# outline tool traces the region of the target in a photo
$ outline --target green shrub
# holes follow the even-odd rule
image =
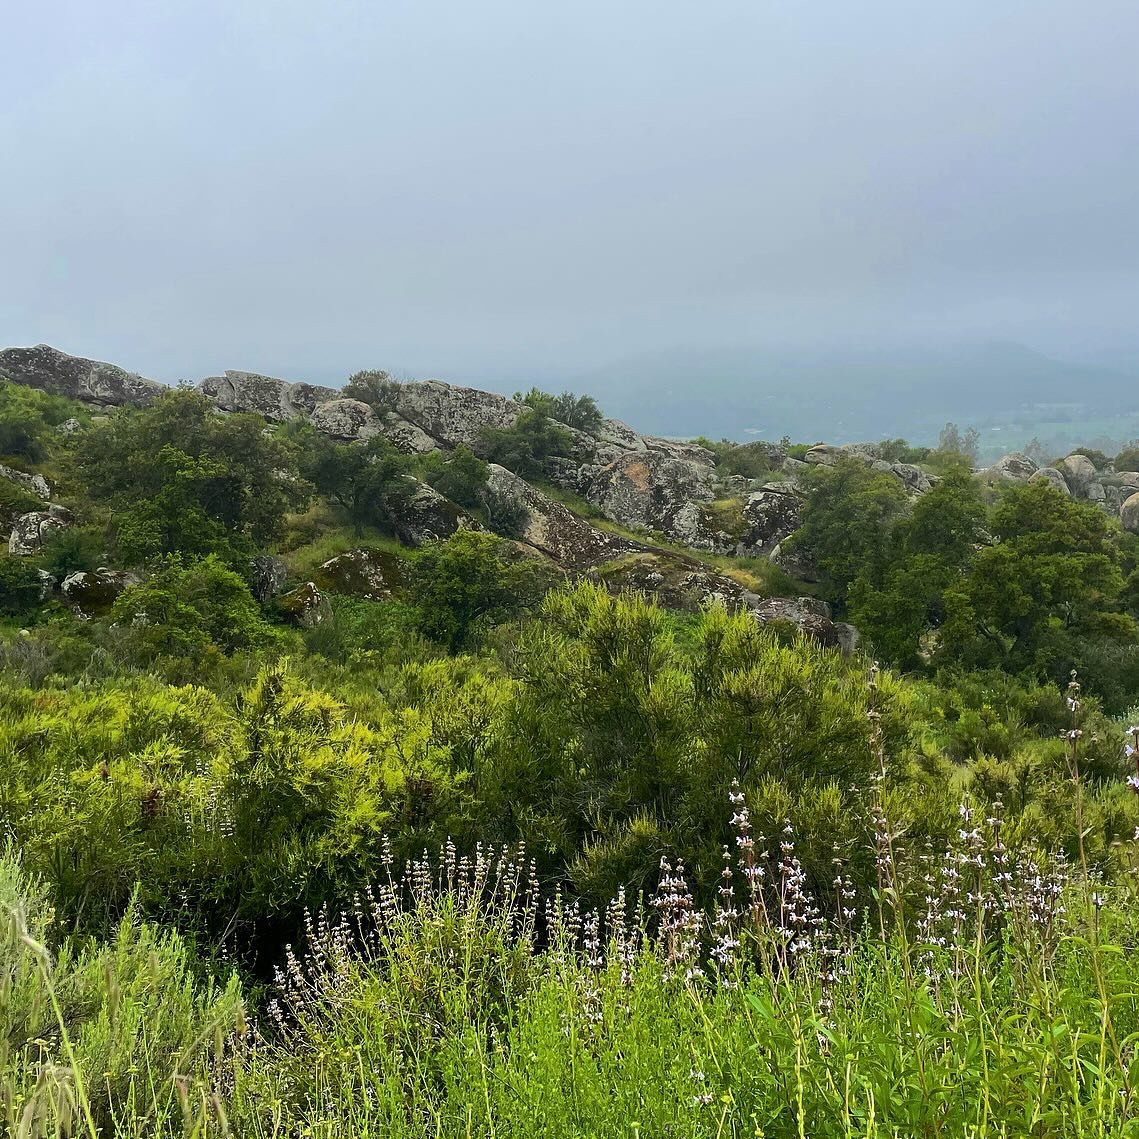
[[[542,415],[567,426],[594,435],[601,429],[604,418],[595,400],[587,395],[581,396],[567,391],[555,396],[533,387],[526,394],[515,393],[515,400],[526,404]]]
[[[410,597],[419,609],[419,627],[426,636],[447,646],[452,653],[468,648],[487,627],[511,619],[536,604],[552,582],[550,573],[536,562],[524,558],[511,546],[497,537],[476,531],[461,530],[444,542],[426,548],[412,566]]]
[[[270,646],[276,638],[276,631],[265,622],[245,580],[224,565],[215,555],[198,562],[186,562],[174,557],[160,562],[146,580],[125,590],[116,601],[111,614],[112,621],[130,627],[142,657],[192,657],[213,647],[227,654]]]
[[[505,467],[521,477],[528,479],[540,478],[544,473],[547,460],[552,457],[572,456],[574,452],[574,440],[564,427],[539,410],[530,409],[520,414],[514,425],[508,428],[483,428],[475,448],[485,460]]]
[[[367,404],[380,414],[394,410],[398,400],[401,384],[385,370],[361,370],[351,375],[345,384],[341,393],[344,398],[356,399]]]
[[[37,569],[21,559],[0,554],[0,616],[21,617],[36,610],[42,602],[42,586]]]
[[[72,416],[84,413],[68,400],[0,379],[0,456],[15,457],[34,462],[44,457],[50,429]]]
[[[212,1118],[208,1097],[217,1096],[219,1079],[248,1032],[237,978],[202,981],[200,968],[179,936],[141,921],[137,911],[128,911],[105,945],[65,943],[54,959],[47,947],[62,934],[44,889],[22,871],[10,850],[0,856],[0,956],[4,997],[0,1008],[0,1120],[7,1135],[36,1135],[155,1134],[179,1132],[204,1110]]]
[[[267,434],[263,418],[250,414],[218,415],[209,400],[192,390],[166,392],[146,409],[123,411],[86,437],[79,460],[89,495],[106,501],[114,512],[113,527],[123,557],[129,564],[172,553],[201,558],[214,552],[232,565],[244,564],[250,554],[280,534],[286,510],[304,501],[310,489],[290,471],[288,444]]]
[[[459,445],[449,459],[428,475],[426,480],[432,487],[451,501],[468,509],[476,509],[483,505],[488,477],[487,463],[480,459],[467,447]]]

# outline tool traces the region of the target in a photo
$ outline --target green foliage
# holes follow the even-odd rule
[[[0,1042],[0,1127],[9,1135],[79,1136],[180,1133],[203,1107],[181,1099],[190,1086],[205,1087],[232,1060],[248,1030],[239,985],[235,977],[203,981],[185,942],[174,933],[140,921],[137,911],[129,910],[105,944],[65,943],[54,959],[47,946],[63,932],[40,885],[23,872],[11,850],[0,854]]]
[[[793,548],[808,554],[819,568],[824,594],[841,607],[845,603],[850,588],[861,573],[880,576],[887,562],[891,529],[906,505],[905,494],[898,480],[890,474],[876,472],[857,460],[843,459],[833,466],[818,466],[808,476],[809,496],[802,513],[802,524],[791,541]]]
[[[780,452],[785,449],[772,444],[758,441],[744,444],[738,444],[725,439],[717,442],[705,437],[700,437],[692,441],[711,451],[715,457],[717,472],[723,475],[738,475],[749,479],[762,477],[781,467]]]
[[[400,382],[392,378],[388,372],[381,370],[363,370],[352,374],[344,385],[341,395],[345,398],[355,399],[367,404],[381,414],[395,409],[401,386]]]
[[[1114,459],[1114,466],[1116,471],[1139,471],[1139,443],[1132,443],[1120,451]]]
[[[487,460],[505,467],[521,477],[529,479],[539,478],[544,474],[546,462],[550,457],[569,456],[574,453],[574,440],[566,429],[539,409],[528,409],[520,414],[514,425],[508,428],[484,428],[480,434],[477,446],[478,453]]]
[[[0,457],[12,457],[34,462],[44,457],[51,428],[78,414],[85,414],[68,400],[0,379]]]
[[[37,570],[22,559],[0,554],[0,616],[21,617],[34,611],[40,605],[42,588]]]
[[[74,572],[94,570],[106,561],[105,527],[95,526],[69,526],[52,534],[45,544],[38,563],[59,581]]]
[[[985,513],[978,484],[963,468],[950,471],[935,487],[916,501],[909,512],[898,516],[889,532],[881,537],[882,547],[878,560],[863,565],[849,593],[850,616],[884,660],[910,669],[920,664],[924,637],[930,630],[938,628],[945,620],[945,594],[959,579],[984,533]]]
[[[225,653],[250,652],[270,646],[276,639],[276,631],[265,622],[245,580],[227,567],[214,554],[199,562],[187,562],[171,556],[156,564],[146,580],[125,590],[116,600],[110,620],[131,628],[140,654],[145,660],[161,656],[194,657],[214,650]]]
[[[1120,596],[1124,585],[1118,549],[1112,541],[1107,517],[1101,510],[1063,495],[1042,480],[1007,489],[991,514],[990,525],[994,542],[977,552],[965,577],[947,593],[943,647],[945,654],[975,665],[1037,670],[1044,675],[1066,671],[1076,640],[1089,637],[1114,641],[1136,639],[1135,619],[1120,611]]]
[[[43,500],[16,482],[0,477],[0,529],[8,529],[19,515],[44,508]]]
[[[213,552],[235,565],[279,534],[285,512],[305,499],[306,486],[291,473],[288,445],[267,435],[263,419],[251,414],[218,415],[205,397],[185,389],[164,394],[146,409],[122,411],[87,437],[79,462],[90,494],[108,502],[114,513],[113,526],[123,558],[130,564],[171,553],[202,557]]]
[[[832,779],[845,789],[868,778],[873,760],[868,746],[865,678],[839,656],[798,642],[786,644],[748,618],[713,609],[700,616],[692,653],[678,650],[666,614],[638,597],[613,597],[597,586],[585,585],[548,595],[540,622],[528,627],[514,650],[521,686],[509,708],[495,766],[492,821],[523,833],[531,850],[555,850],[578,858],[571,870],[576,885],[598,900],[619,875],[632,888],[650,880],[662,851],[681,854],[703,888],[711,889],[719,870],[719,844],[729,840],[723,809],[732,780],[739,779],[751,793],[770,780],[783,788],[793,818]],[[891,745],[900,746],[910,730],[900,691],[890,683],[884,720]],[[865,819],[847,805],[845,823],[862,826]]]
[[[601,429],[604,418],[595,400],[588,395],[580,396],[567,391],[555,396],[533,387],[526,394],[515,393],[515,400],[526,404],[545,417],[588,434],[595,434]]]
[[[410,594],[419,611],[419,627],[426,636],[447,646],[452,653],[464,650],[491,625],[509,620],[536,604],[551,582],[550,573],[537,563],[522,557],[512,546],[498,538],[477,531],[461,530],[444,542],[426,548],[413,565]]]
[[[459,445],[449,459],[427,475],[427,480],[432,487],[451,501],[468,509],[478,509],[485,501],[488,470],[487,463],[480,459],[467,447]]]
[[[380,436],[367,441],[339,445],[310,429],[303,437],[300,472],[320,493],[326,495],[345,508],[357,535],[362,535],[365,526],[371,525],[385,533],[392,533],[395,529],[400,507],[409,500],[415,489],[415,482],[409,476],[412,460],[398,452]]]
[[[915,447],[911,445],[903,438],[886,439],[868,446],[867,451],[876,457],[890,463],[900,463],[917,464],[925,461],[930,457],[931,449],[927,447]]]

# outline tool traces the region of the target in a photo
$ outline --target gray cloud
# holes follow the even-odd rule
[[[46,341],[171,379],[232,365],[326,379],[368,364],[461,377],[572,375],[624,354],[670,345],[971,337],[1022,339],[1048,351],[1109,355],[1139,350],[1134,314],[1139,297],[1139,68],[1139,7],[1129,0],[958,0],[954,4],[635,0],[564,5],[426,0],[207,0],[185,5],[123,0],[47,0],[6,12],[0,119],[5,172],[0,179],[0,343]]]

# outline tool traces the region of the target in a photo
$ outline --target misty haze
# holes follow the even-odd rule
[[[1132,3],[1046,3],[832,6],[755,3],[579,5],[542,12],[514,3],[219,3],[167,7],[113,0],[25,6],[8,13],[0,133],[12,161],[0,189],[5,248],[0,286],[0,345],[44,342],[170,382],[236,368],[333,385],[363,366],[509,392],[536,385],[586,389],[614,414],[663,434],[853,440],[882,433],[930,443],[947,418],[1022,442],[1033,434],[1063,445],[1139,435],[1139,225],[1139,74],[1133,64],[1139,12]]]

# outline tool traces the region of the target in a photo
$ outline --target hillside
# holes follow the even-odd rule
[[[124,369],[39,345],[0,351],[0,745],[0,1130],[42,1136],[683,1135],[687,1136],[1130,1135],[1133,1128],[1139,841],[1139,449],[974,461],[970,436],[946,432],[941,445],[676,441],[610,419],[588,395],[491,392],[364,371],[337,389],[232,370],[174,390]]]

